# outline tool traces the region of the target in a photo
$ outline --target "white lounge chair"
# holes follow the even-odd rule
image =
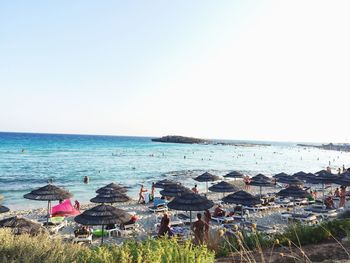
[[[217,217],[213,216],[210,218],[214,221],[215,221],[220,224],[233,222],[235,219],[233,217],[229,216],[225,216]]]
[[[74,237],[73,242],[74,243],[82,242],[86,242],[90,244],[92,243],[92,234],[88,235],[79,235],[76,237]]]
[[[157,213],[164,212],[168,211],[168,208],[166,204],[157,204],[159,205],[149,207],[149,211],[154,212],[152,213]]]

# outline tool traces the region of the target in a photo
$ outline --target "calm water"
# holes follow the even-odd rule
[[[205,171],[212,171],[219,175],[231,170],[239,170],[251,175],[262,173],[269,175],[281,172],[292,173],[302,170],[308,172],[315,172],[326,167],[331,161],[331,167],[335,169],[343,165],[350,166],[350,153],[345,153],[298,147],[291,143],[274,143],[270,146],[240,147],[216,145],[200,145],[168,144],[152,142],[150,138],[132,137],[108,136],[64,135],[11,133],[0,133],[0,194],[5,196],[3,203],[13,209],[21,208],[44,207],[44,203],[22,199],[22,196],[34,188],[45,185],[48,179],[53,179],[55,184],[65,187],[74,194],[74,198],[84,202],[95,196],[94,191],[99,187],[112,181],[118,182],[130,187],[130,195],[136,198],[138,185],[142,183],[149,187],[152,181],[166,177],[178,180],[191,187],[194,183],[191,177]],[[87,186],[82,181],[85,175],[89,176],[90,182]]]

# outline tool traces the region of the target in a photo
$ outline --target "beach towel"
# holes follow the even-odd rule
[[[80,214],[80,212],[73,207],[71,203],[70,199],[67,199],[62,202],[62,203],[52,207],[52,216],[74,216]]]

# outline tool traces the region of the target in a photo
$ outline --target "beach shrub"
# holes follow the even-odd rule
[[[350,230],[350,220],[335,220],[323,222],[318,225],[308,226],[310,225],[304,225],[299,223],[290,225],[285,231],[285,232],[276,236],[280,240],[282,245],[287,245],[290,241],[297,245],[317,244],[328,241],[345,237]]]
[[[28,235],[15,235],[8,229],[0,229],[0,262],[25,262],[32,263],[43,262],[54,263],[75,262],[75,258],[86,249],[78,245],[68,244],[64,243],[59,239],[53,239],[45,234],[33,237]]]
[[[106,245],[94,247],[89,247],[63,242],[58,238],[53,238],[45,234],[33,237],[26,235],[15,236],[7,229],[0,229],[0,262],[19,262],[38,263],[36,262],[59,263],[83,263],[87,262],[96,263],[140,263],[154,263],[185,262],[208,263],[214,262],[215,254],[212,250],[210,250],[205,246],[195,246],[190,242],[180,243],[175,239],[150,239],[140,242],[134,240],[126,241],[122,246],[112,245]]]

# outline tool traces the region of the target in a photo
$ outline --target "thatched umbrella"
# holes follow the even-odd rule
[[[289,186],[289,187],[282,190],[277,193],[278,196],[287,197],[292,197],[294,202],[295,198],[306,198],[309,194],[304,190],[297,186]],[[295,211],[295,205],[294,203],[293,210],[293,214]]]
[[[231,194],[230,194],[223,198],[222,201],[225,203],[240,205],[242,206],[241,216],[243,219],[243,206],[253,206],[262,203],[260,199],[242,190],[241,190]]]
[[[318,174],[314,176],[307,177],[307,182],[313,184],[322,184],[322,188],[323,200],[324,198],[324,188],[325,184],[330,184],[337,183],[340,177],[339,175],[336,175],[324,170],[322,170],[316,173]]]
[[[96,192],[97,193],[102,193],[106,190],[108,191],[112,189],[112,190],[116,190],[121,193],[126,193],[127,191],[127,189],[121,185],[114,183],[110,183],[103,187],[99,188]]]
[[[243,178],[244,176],[244,174],[240,172],[236,171],[233,171],[229,173],[225,175],[224,174],[224,178],[234,178],[236,180],[238,178]]]
[[[72,197],[72,194],[67,191],[64,189],[56,186],[52,184],[49,184],[45,186],[32,191],[29,193],[24,195],[24,198],[32,200],[41,201],[48,201],[48,206],[47,223],[49,218],[51,210],[51,201],[68,199]]]
[[[283,172],[280,173],[276,174],[273,176],[273,178],[278,179],[282,177],[286,177],[291,176]]]
[[[190,193],[193,192],[189,189],[181,185],[170,185],[172,186],[167,186],[164,190],[160,191],[161,196],[174,197],[180,196],[186,193]]]
[[[300,180],[292,176],[286,175],[288,176],[282,176],[276,179],[278,183],[279,182],[284,184],[293,185],[303,185],[303,182]]]
[[[0,205],[0,213],[5,213],[11,210],[8,208],[8,207]]]
[[[260,174],[257,175],[251,178],[251,182],[250,180],[249,185],[258,186],[260,190],[260,199],[262,195],[262,187],[274,187],[274,185],[271,180],[272,179],[264,175]]]
[[[159,188],[164,189],[167,187],[175,185],[180,185],[180,183],[170,180],[166,179],[162,179],[164,180],[157,181],[154,186],[155,188]]]
[[[171,209],[185,211],[190,211],[190,224],[192,224],[192,211],[202,211],[206,209],[210,209],[214,204],[212,201],[207,199],[207,198],[200,195],[192,192],[193,193],[187,193],[177,197],[166,205]]]
[[[305,176],[308,174],[302,171],[300,171],[298,172],[293,174],[292,176],[298,178],[299,180],[303,180],[304,181],[305,180]]]
[[[111,204],[115,203],[126,202],[131,200],[131,198],[125,194],[120,192],[116,190],[110,189],[105,189],[104,191],[100,193],[95,197],[91,199],[90,198],[90,202],[97,203],[101,203],[101,204],[105,203],[109,203]]]
[[[337,180],[335,182],[336,184],[344,186],[350,186],[350,173],[348,172],[344,172],[346,173],[341,174]]]
[[[227,182],[223,181],[220,182],[210,187],[209,188],[210,191],[215,192],[223,193],[223,197],[224,195],[224,193],[230,193],[238,191],[239,189],[235,186]]]
[[[17,234],[26,234],[35,235],[46,231],[46,229],[39,223],[22,217],[16,216],[4,219],[0,221],[0,227],[12,228],[14,233]]]
[[[84,225],[102,225],[102,235],[101,244],[103,243],[104,227],[105,225],[114,224],[121,224],[126,222],[130,220],[131,215],[121,209],[108,205],[100,205],[84,211],[83,213],[79,215],[74,218],[75,222]]]
[[[206,192],[208,192],[208,182],[216,181],[220,179],[221,178],[208,172],[206,172],[200,175],[193,179],[199,182],[206,182]]]

